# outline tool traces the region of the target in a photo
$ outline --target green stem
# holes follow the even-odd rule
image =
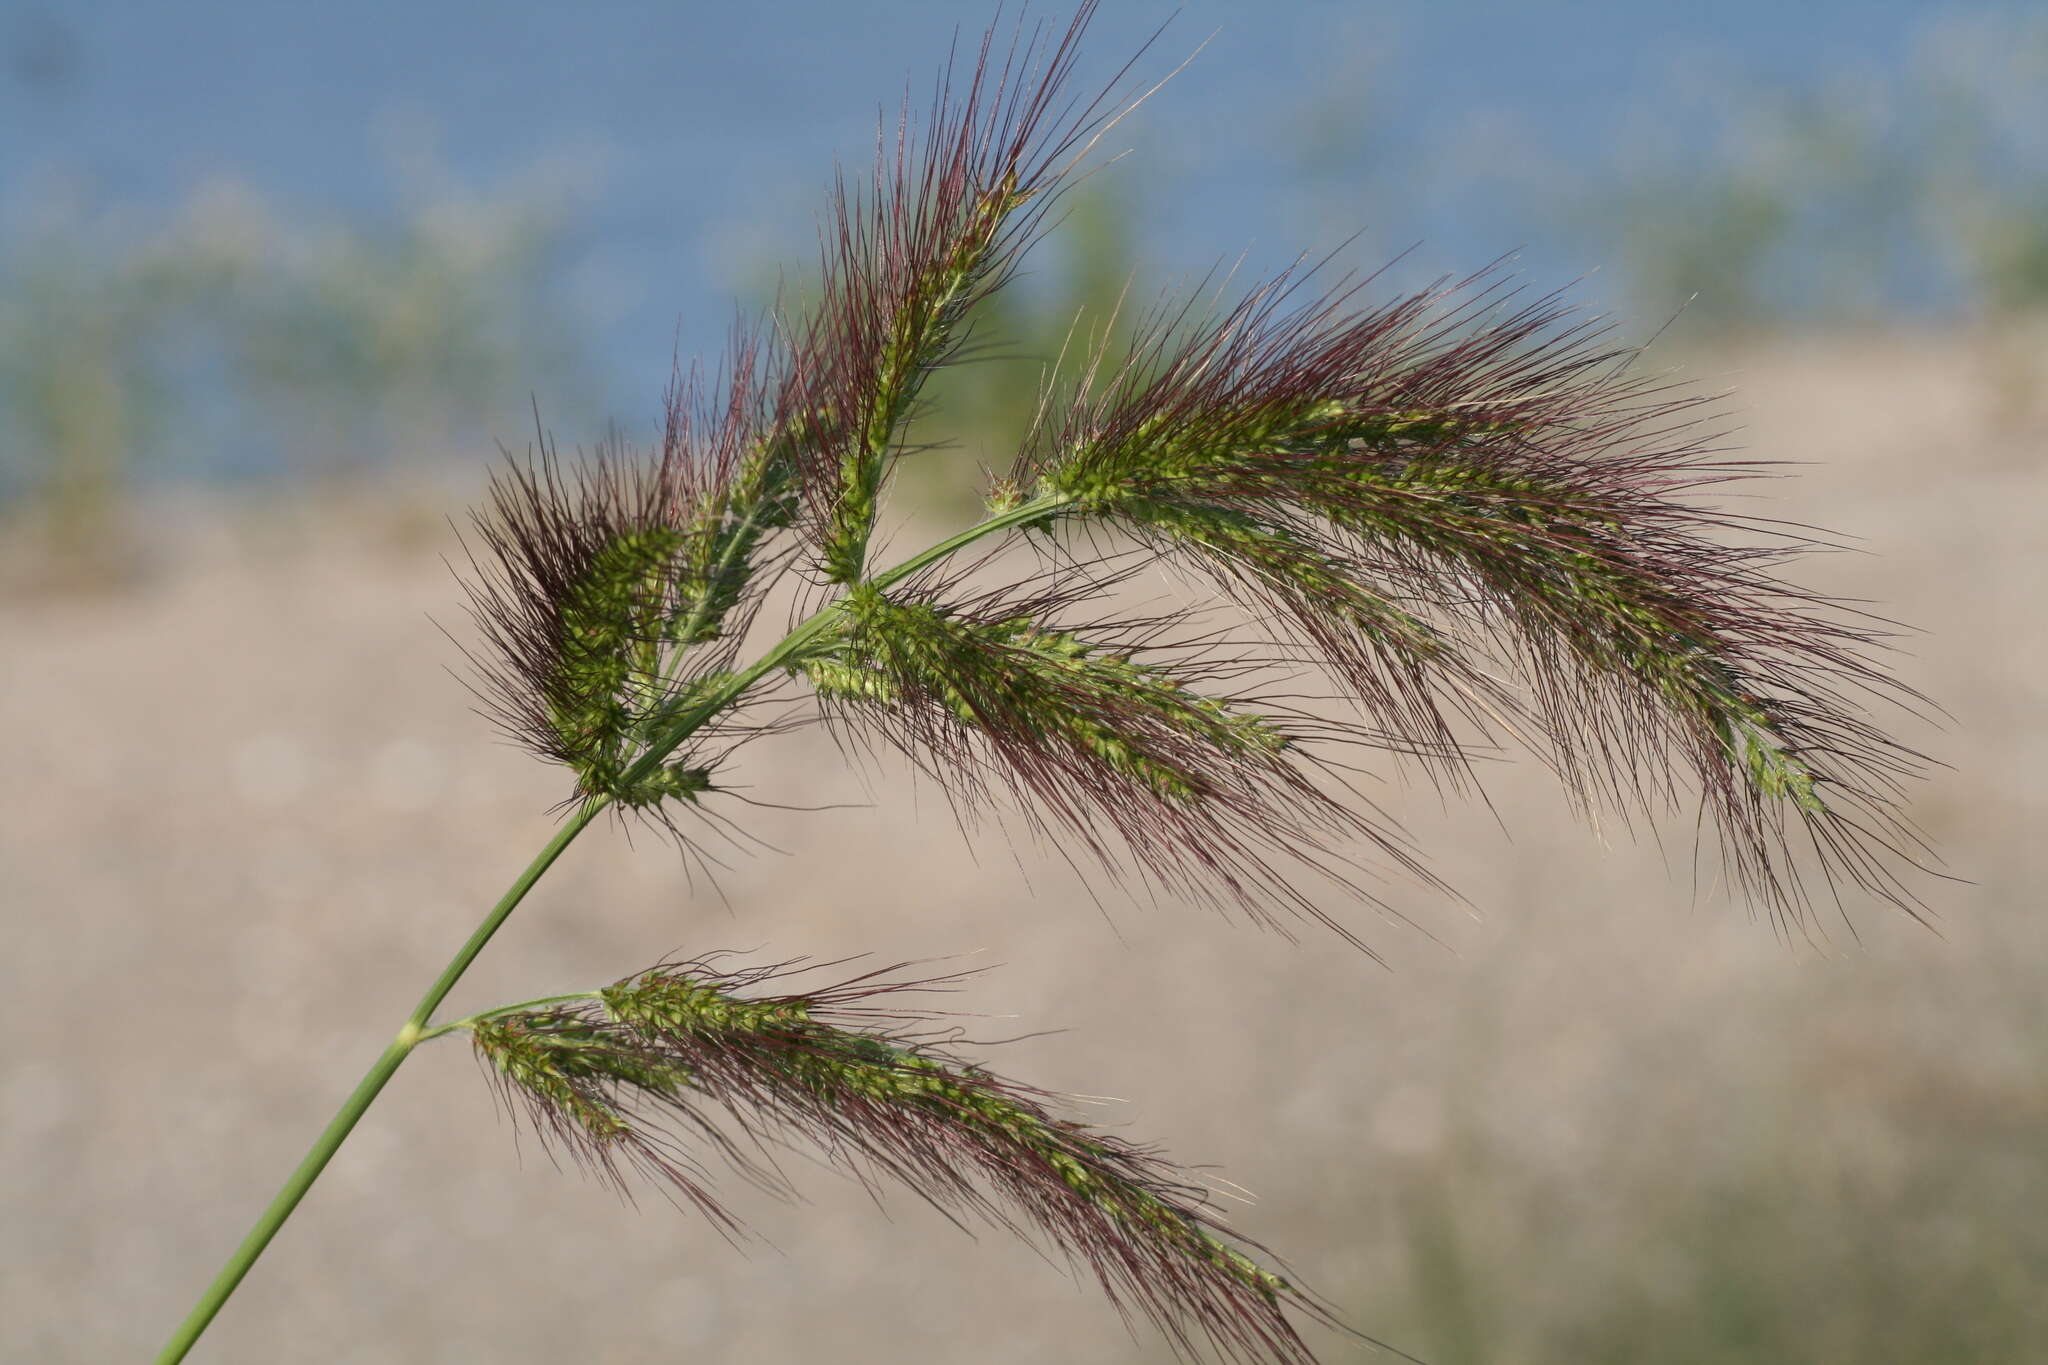
[[[799,660],[804,649],[831,629],[844,610],[836,601],[808,617],[753,664],[726,679],[668,731],[654,740],[622,777],[622,786],[630,787],[647,778],[685,740],[774,669]],[[910,557],[868,581],[884,590],[955,552],[991,535],[1053,519],[1074,502],[1071,496],[1047,493],[994,515]]]
[[[601,991],[582,991],[542,997],[493,1008],[444,1024],[428,1028],[422,1032],[418,1041],[424,1042],[449,1033],[471,1028],[477,1024],[506,1015],[574,1001],[600,998]]]
[[[1072,505],[1075,500],[1071,495],[1047,493],[1030,499],[984,520],[899,563],[871,580],[875,587],[887,588],[961,549],[992,534],[1052,520]]]
[[[415,1046],[426,1037],[429,1018],[467,968],[547,869],[607,804],[601,800],[587,801],[523,870],[417,1004],[410,1017],[335,1114],[158,1356],[156,1365],[170,1365],[182,1361],[303,1198],[359,1120]]]
[[[438,1027],[429,1026],[432,1015],[505,921],[566,848],[610,804],[607,798],[592,797],[561,827],[519,875],[423,995],[405,1024],[350,1094],[158,1356],[156,1365],[172,1365],[182,1361],[328,1164],[345,1139],[413,1049],[423,1041],[508,1010],[588,997],[589,992],[525,1002]],[[647,776],[680,744],[772,670],[792,660],[835,622],[841,609],[835,603],[810,616],[756,662],[727,681],[644,753],[625,777],[628,785]],[[1071,499],[1047,495],[998,514],[903,561],[871,581],[886,588],[983,537],[1056,516]]]
[[[433,1014],[459,979],[529,891],[574,839],[610,804],[606,798],[591,798],[563,825],[520,874],[418,1002],[406,1027],[424,1032]]]

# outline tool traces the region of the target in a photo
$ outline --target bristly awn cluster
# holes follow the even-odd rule
[[[655,1179],[728,1231],[738,1226],[710,1188],[710,1164],[777,1187],[776,1148],[812,1144],[856,1174],[1057,1246],[1183,1350],[1245,1361],[1311,1361],[1295,1323],[1332,1314],[1213,1217],[1200,1190],[1154,1152],[1059,1117],[1056,1100],[962,1058],[901,996],[958,983],[884,972],[798,991],[786,969],[730,967],[707,955],[661,963],[604,987],[434,1022],[450,988],[567,845],[606,811],[654,823],[688,844],[695,820],[723,820],[732,755],[803,708],[848,736],[897,748],[965,810],[1007,812],[1068,856],[1267,924],[1325,922],[1332,887],[1370,898],[1373,867],[1431,881],[1420,853],[1344,780],[1363,754],[1466,788],[1475,743],[1521,745],[1554,771],[1580,809],[1651,813],[1697,801],[1735,883],[1789,932],[1816,932],[1821,903],[1846,885],[1919,914],[1903,878],[1920,850],[1894,803],[1916,760],[1867,718],[1870,699],[1914,700],[1872,661],[1879,625],[1778,576],[1813,539],[1717,510],[1704,495],[1753,471],[1712,448],[1700,396],[1644,378],[1553,297],[1526,303],[1492,274],[1375,304],[1362,283],[1291,271],[1224,304],[1160,308],[1123,348],[1095,347],[1049,380],[1037,426],[974,525],[904,558],[882,553],[877,521],[931,376],[963,355],[979,304],[1009,283],[1096,141],[1134,102],[1070,92],[1092,0],[1061,30],[994,31],[941,77],[928,117],[886,125],[872,179],[839,182],[824,221],[817,301],[740,329],[717,376],[678,383],[658,449],[561,461],[546,443],[502,472],[476,522],[471,590],[483,687],[505,729],[571,777],[562,825],[455,956],[160,1357],[181,1360],[392,1074],[421,1041],[464,1033],[514,1114],[608,1182]],[[1138,612],[1119,591],[1132,574],[1161,564],[1207,587],[1178,606]],[[793,581],[801,607],[780,640],[746,658],[772,592]],[[1302,705],[1302,674],[1347,706]]]

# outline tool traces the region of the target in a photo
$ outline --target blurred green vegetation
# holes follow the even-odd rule
[[[214,185],[193,194],[166,226],[150,234],[124,234],[84,215],[58,216],[3,247],[8,267],[0,285],[0,495],[27,509],[28,531],[42,540],[41,578],[87,584],[121,576],[128,554],[121,528],[125,498],[138,484],[178,475],[343,475],[472,449],[541,383],[552,398],[579,393],[583,345],[559,297],[552,260],[562,216],[529,194],[475,195],[449,189],[420,197],[398,221],[367,227],[287,223],[244,186]]]
[[[1305,93],[1283,136],[1304,236],[1320,244],[1363,223],[1386,248],[1421,240],[1432,271],[1445,267],[1430,241],[1433,223],[1469,221],[1491,249],[1524,248],[1519,267],[1546,278],[1573,261],[1601,273],[1578,292],[1612,307],[1636,337],[1676,318],[1662,344],[1723,350],[1787,333],[1845,333],[1879,327],[1959,331],[1978,343],[1996,406],[2012,421],[2036,419],[2048,348],[2048,15],[2037,6],[1979,10],[1931,6],[1895,67],[1814,69],[1793,80],[1757,77],[1742,54],[1687,53],[1651,76],[1654,93],[1616,103],[1601,140],[1561,146],[1539,143],[1510,109],[1455,110],[1434,142],[1407,146],[1388,137],[1380,115],[1405,88],[1378,32],[1351,35],[1340,78]]]
[[[1896,1191],[1867,1188],[1851,1173],[1799,1169],[1804,1135],[1790,1124],[1756,1132],[1754,1147],[1718,1170],[1677,1172],[1656,1185],[1632,1186],[1627,1226],[1594,1233],[1571,1223],[1571,1199],[1543,1208],[1478,1206],[1486,1196],[1530,1199],[1542,1193],[1470,1166],[1438,1188],[1408,1191],[1406,1301],[1376,1286],[1382,1334],[1438,1365],[1608,1365],[1754,1365],[1758,1362],[1854,1362],[1858,1365],[2003,1364],[2035,1359],[2048,1342],[2048,1317],[2039,1292],[2048,1279],[2047,1191],[2041,1178],[2009,1179],[2037,1146],[2040,1131],[1997,1144],[1967,1133],[1960,1148],[1932,1153]],[[1978,1171],[1982,1161],[1996,1162],[2005,1172]],[[1604,1260],[1588,1253],[1588,1241],[1607,1252]]]
[[[1800,328],[1862,326],[1890,318],[1947,318],[1995,329],[2048,312],[2048,15],[2016,14],[1938,18],[1920,31],[1910,60],[1896,72],[1824,72],[1796,87],[1766,85],[1717,73],[1684,80],[1667,104],[1628,120],[1633,131],[1615,163],[1591,176],[1574,173],[1572,202],[1558,209],[1567,231],[1594,244],[1624,271],[1628,304],[1638,316],[1667,316],[1683,306],[1686,331],[1725,338]]]
[[[156,232],[121,231],[84,212],[48,216],[0,245],[0,500],[28,514],[61,576],[92,578],[114,564],[123,496],[140,480],[188,475],[332,474],[479,447],[539,390],[551,424],[594,428],[587,336],[566,293],[561,244],[576,225],[558,201],[525,191],[477,193],[439,184],[383,223],[289,222],[244,186],[203,187]],[[1376,191],[1407,158],[1486,197],[1501,222],[1553,226],[1572,254],[1615,266],[1622,315],[1645,327],[1677,316],[1667,344],[1727,347],[1786,331],[1932,325],[1961,330],[1978,354],[1989,408],[2011,429],[2043,418],[2048,387],[2048,17],[1934,18],[1899,71],[1819,73],[1791,88],[1695,70],[1630,119],[1614,148],[1463,164],[1453,149],[1387,147],[1374,121],[1370,80],[1303,97],[1284,117],[1306,244],[1328,246],[1332,220],[1370,223]],[[1112,171],[1085,180],[1062,207],[1063,229],[1034,254],[1020,286],[999,296],[977,330],[977,355],[936,382],[918,438],[949,450],[906,466],[906,493],[944,515],[963,513],[983,467],[1006,467],[1053,365],[1075,374],[1106,331],[1127,333],[1170,277],[1138,249],[1144,208],[1128,177]]]

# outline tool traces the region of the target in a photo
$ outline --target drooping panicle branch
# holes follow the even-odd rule
[[[1061,618],[1109,588],[1099,575],[1066,575],[1032,592],[1019,587],[970,594],[929,579],[887,592],[864,586],[850,594],[833,647],[800,667],[837,717],[871,730],[912,758],[966,810],[981,808],[998,795],[1024,797],[1023,815],[1088,851],[1112,874],[1135,869],[1184,896],[1222,901],[1268,924],[1279,907],[1320,920],[1324,914],[1288,874],[1314,869],[1354,890],[1335,863],[1337,849],[1362,839],[1421,876],[1400,838],[1318,768],[1316,741],[1329,736],[1311,720],[1241,689],[1245,662],[1216,639],[1185,636],[1186,616],[1103,619],[1068,629]]]
[[[629,1173],[660,1179],[730,1230],[735,1227],[687,1149],[704,1140],[757,1183],[781,1184],[768,1150],[806,1141],[865,1181],[886,1176],[951,1214],[968,1214],[1045,1241],[1090,1269],[1119,1307],[1145,1315],[1185,1351],[1205,1343],[1231,1360],[1310,1362],[1286,1310],[1326,1321],[1322,1307],[1254,1257],[1262,1250],[1229,1232],[1210,1215],[1204,1193],[1155,1153],[1053,1114],[1049,1095],[996,1077],[931,1040],[929,1015],[891,1006],[905,993],[945,987],[954,979],[912,981],[876,972],[828,988],[777,994],[758,991],[797,964],[729,972],[710,961],[663,963],[576,1003],[480,1019],[472,1027],[477,1054],[509,1102],[547,1142],[618,1187]]]
[[[1787,843],[1796,832],[1812,845],[1830,882],[1840,875],[1910,909],[1915,903],[1891,867],[1917,844],[1891,803],[1917,758],[1870,725],[1853,693],[1913,701],[1872,662],[1873,621],[1783,583],[1774,570],[1811,541],[1721,510],[1700,493],[1754,469],[1718,459],[1700,423],[1706,400],[1635,376],[1553,297],[1515,308],[1500,289],[1463,285],[1361,309],[1349,284],[1298,304],[1304,280],[1289,274],[1208,323],[1163,320],[1113,369],[1098,363],[1062,420],[1046,427],[1012,482],[1068,498],[1066,517],[1112,523],[1207,574],[1258,615],[1287,625],[1387,730],[1434,741],[1420,751],[1456,774],[1459,732],[1497,724],[1534,743],[1579,800],[1632,806],[1673,801],[1686,774],[1714,813],[1741,888],[1802,922],[1810,908]]]

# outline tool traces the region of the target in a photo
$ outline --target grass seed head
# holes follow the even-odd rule
[[[886,971],[807,991],[756,993],[799,964],[734,972],[702,960],[661,964],[600,991],[595,999],[476,1023],[475,1046],[489,1072],[543,1140],[617,1186],[628,1171],[660,1179],[730,1229],[737,1226],[712,1194],[707,1174],[681,1153],[707,1138],[756,1182],[784,1189],[769,1148],[809,1144],[864,1181],[899,1183],[950,1214],[967,1214],[1044,1241],[1089,1269],[1120,1308],[1150,1318],[1182,1349],[1206,1345],[1230,1360],[1272,1362],[1312,1361],[1288,1314],[1328,1320],[1319,1302],[1256,1258],[1260,1250],[1215,1221],[1203,1192],[1154,1152],[1055,1115],[1051,1097],[964,1061],[929,1037],[929,1014],[892,1005],[909,992],[946,987],[952,979],[907,980]]]

